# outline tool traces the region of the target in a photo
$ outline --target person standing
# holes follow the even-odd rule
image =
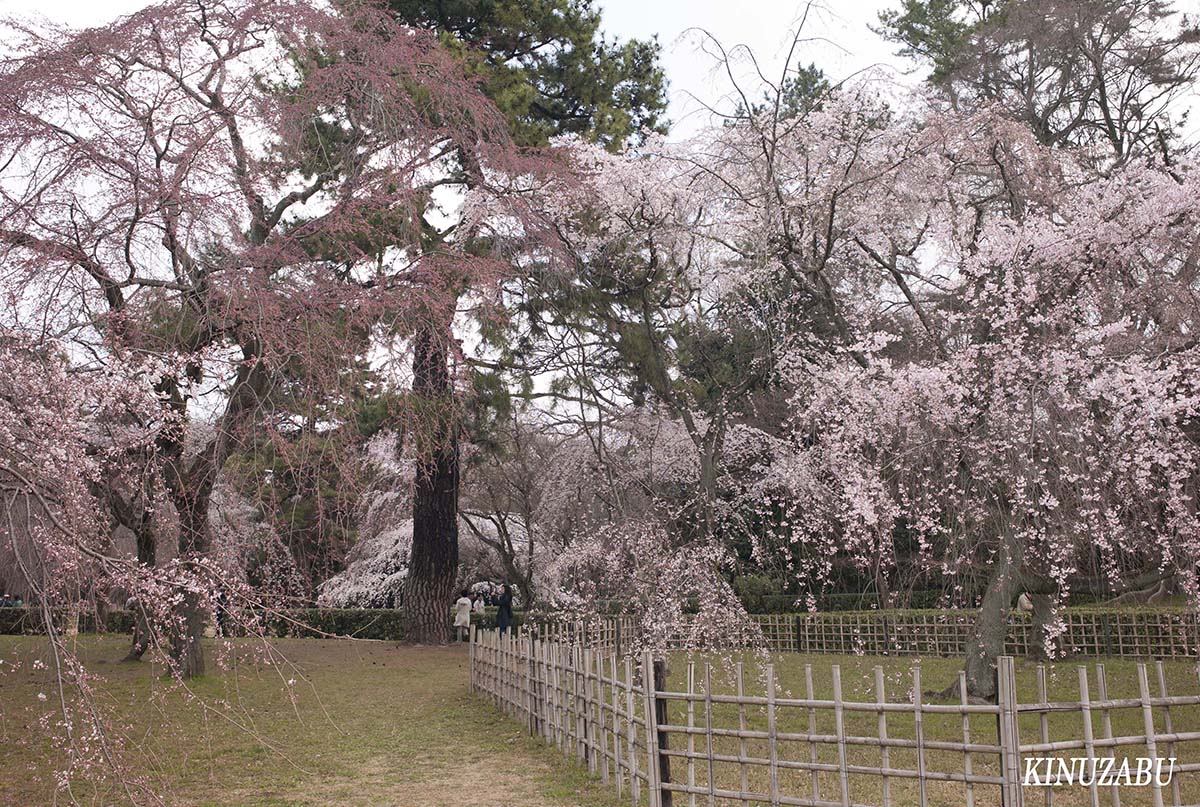
[[[513,599],[509,585],[505,583],[498,601],[497,624],[501,634],[505,634],[512,625],[513,617],[512,605]]]
[[[471,616],[472,603],[467,589],[462,589],[460,595],[454,604],[455,610],[454,626],[457,630],[459,641],[466,640],[468,636]]]

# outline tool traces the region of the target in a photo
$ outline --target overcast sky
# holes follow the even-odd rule
[[[704,38],[697,29],[708,31],[730,51],[740,45],[752,50],[766,74],[776,79],[805,7],[803,0],[751,0],[741,3],[731,0],[594,0],[603,10],[603,26],[607,33],[623,39],[657,36],[663,48],[662,60],[670,83],[670,116],[675,137],[689,134],[712,119],[704,105],[729,109],[730,88],[729,79],[721,73],[713,56],[703,50]],[[871,31],[881,10],[898,6],[901,0],[818,0],[824,4],[811,10],[804,28],[799,62],[816,62],[831,78],[838,79],[865,72],[881,83],[895,83],[901,89],[920,81],[911,63],[895,56],[895,47]],[[149,0],[0,0],[0,14],[41,14],[56,22],[82,26],[94,25],[145,6]],[[1200,8],[1200,0],[1175,0],[1175,7],[1193,14]],[[743,59],[740,78],[748,78],[751,69]]]
[[[604,25],[608,31],[623,38],[657,36],[663,47],[663,62],[670,84],[671,117],[678,134],[694,129],[710,117],[703,104],[718,105],[729,97],[730,83],[711,54],[702,49],[706,37],[696,29],[707,31],[728,50],[740,45],[750,49],[769,78],[776,81],[807,4],[793,0],[763,0],[741,4],[727,0],[602,0]],[[867,71],[883,80],[909,84],[917,82],[911,62],[895,57],[895,46],[870,31],[882,9],[898,5],[900,0],[845,0],[812,7],[804,23],[798,61],[816,63],[834,80]],[[751,69],[743,59],[743,79]]]
[[[730,50],[739,44],[751,48],[769,76],[777,76],[804,6],[796,0],[756,0],[741,4],[727,0],[596,0],[603,12],[603,29],[622,39],[657,36],[663,47],[663,62],[670,84],[670,116],[677,136],[693,131],[709,119],[703,104],[720,106],[731,90],[728,79],[716,70],[716,60],[701,50],[703,36],[689,29],[705,29]],[[912,66],[893,56],[894,47],[871,32],[868,26],[875,23],[879,10],[898,3],[878,0],[843,0],[837,3],[826,2],[838,11],[813,9],[805,26],[805,35],[814,39],[802,45],[801,61],[815,61],[833,77],[839,79],[858,71],[882,65],[883,75],[895,77]],[[148,5],[148,0],[0,0],[0,10],[5,14],[41,14],[55,22],[88,27]],[[904,84],[913,80],[900,76]]]

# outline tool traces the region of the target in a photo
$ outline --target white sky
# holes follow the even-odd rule
[[[670,115],[676,135],[695,130],[710,120],[704,104],[724,107],[731,89],[728,78],[718,68],[712,55],[700,49],[705,37],[695,29],[703,29],[717,38],[728,51],[741,44],[753,52],[764,73],[776,82],[806,6],[801,0],[751,0],[741,4],[727,0],[600,0],[605,30],[622,38],[646,38],[657,34],[663,49],[662,60],[670,85]],[[894,56],[895,46],[876,35],[869,27],[877,24],[879,11],[899,5],[899,0],[826,0],[810,9],[802,34],[805,39],[794,58],[803,65],[814,61],[831,79],[839,80],[864,70],[872,70],[882,78],[898,80],[901,84],[916,84],[911,62]],[[743,59],[743,77],[750,75],[750,65]]]
[[[742,44],[753,51],[766,73],[775,80],[806,3],[802,0],[696,0],[594,0],[602,10],[604,31],[622,39],[657,35],[663,47],[662,59],[670,85],[670,115],[674,137],[688,135],[712,120],[704,105],[727,109],[731,106],[729,80],[717,70],[714,58],[701,50],[701,36],[693,29],[706,29],[730,49]],[[816,62],[833,79],[838,80],[865,70],[882,82],[911,87],[920,81],[911,63],[894,55],[895,47],[870,30],[882,9],[899,6],[899,0],[820,0],[811,11],[803,33],[810,40],[802,44],[798,58],[801,63]],[[0,0],[0,14],[43,15],[52,21],[79,26],[96,25],[149,4],[147,0]],[[1174,0],[1173,6],[1194,16],[1200,8],[1200,0]],[[1189,135],[1200,133],[1200,121],[1192,120]],[[749,66],[743,63],[742,78],[749,76]]]
[[[804,6],[799,0],[751,0],[740,5],[729,0],[595,0],[602,9],[604,31],[622,39],[657,36],[663,47],[663,62],[670,84],[670,115],[676,135],[686,134],[702,126],[710,118],[696,98],[719,107],[731,88],[726,77],[715,72],[714,58],[698,49],[701,37],[688,29],[703,28],[717,37],[728,50],[739,44],[751,48],[768,74],[775,80]],[[898,4],[898,0],[826,0],[824,9],[813,9],[804,31],[815,40],[804,44],[799,58],[804,64],[814,60],[835,80],[874,65],[884,65],[891,76],[911,67],[893,55],[894,48],[869,30],[881,9]],[[0,15],[42,15],[54,22],[83,27],[97,25],[150,4],[145,0],[0,0]]]

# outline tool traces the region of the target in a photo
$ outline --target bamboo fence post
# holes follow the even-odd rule
[[[495,638],[496,686],[496,704],[501,710],[505,709],[504,687],[506,682],[504,672],[504,635],[497,634]]]
[[[711,676],[711,664],[706,662],[705,667],[704,685],[705,699],[705,720],[708,796],[708,807],[715,807],[715,776],[714,763],[712,701]]]
[[[583,691],[580,680],[582,667],[581,658],[581,646],[577,641],[571,647],[572,685],[572,694],[571,707],[574,717],[574,735],[576,755],[581,762],[587,764],[586,739],[587,722],[584,716],[584,711],[582,703]],[[577,621],[576,639],[578,639],[580,628]]]
[[[533,639],[527,634],[523,639],[524,644],[526,685],[526,699],[525,697],[528,729],[532,737],[537,735],[537,722],[535,717],[536,705],[536,696],[534,684],[534,664]]]
[[[686,702],[687,732],[687,771],[688,801],[689,807],[695,807],[696,803],[695,784],[695,744],[694,740],[695,716],[694,702],[695,682],[695,665],[693,661],[689,661],[686,670],[686,689],[688,697]]]
[[[598,768],[594,752],[595,724],[592,712],[593,702],[593,696],[591,652],[588,647],[581,647],[580,652],[583,662],[584,687],[583,712],[585,716],[584,731],[584,738],[585,756],[589,773],[594,775]]]
[[[502,707],[505,712],[510,715],[512,714],[511,704],[512,704],[511,684],[510,665],[510,658],[511,632],[502,635],[501,662],[501,669],[503,680],[503,690]]]
[[[551,669],[550,671],[553,683],[552,696],[553,731],[557,748],[562,752],[564,740],[561,705],[561,675],[560,671],[561,649],[562,645],[556,641],[551,643],[550,660]]]
[[[1045,705],[1049,701],[1046,669],[1044,664],[1037,664],[1037,691],[1038,703]],[[1048,719],[1049,713],[1044,706],[1039,709],[1039,726],[1041,743],[1049,743],[1049,728]],[[1043,787],[1043,796],[1046,807],[1053,807],[1054,801],[1054,789],[1050,787]]]
[[[767,709],[767,723],[769,763],[770,795],[772,807],[779,807],[780,803],[777,737],[777,726],[774,664],[767,664],[765,668]]]
[[[539,733],[545,742],[550,743],[550,735],[548,731],[548,713],[549,695],[546,683],[546,642],[539,638],[535,643],[535,686],[538,692],[538,715]],[[541,631],[539,626],[539,636]]]
[[[568,754],[575,754],[578,758],[578,719],[576,699],[576,685],[574,663],[575,644],[567,643],[563,649],[563,715],[566,734],[565,742]]]
[[[498,639],[494,631],[490,631],[487,640],[488,670],[487,669],[489,699],[495,706],[499,707],[500,703],[498,695],[499,683],[498,657],[497,646]]]
[[[883,807],[890,807],[891,803],[890,778],[886,771],[890,768],[890,750],[887,744],[888,736],[886,710],[881,708],[878,713],[877,720],[878,735],[881,741],[881,767],[884,772],[882,776],[882,797]],[[886,703],[884,672],[882,666],[876,665],[874,669],[876,702],[881,705]]]
[[[502,684],[500,645],[500,636],[493,631],[490,637],[489,647],[490,665],[489,673],[490,681],[491,699],[497,708],[502,708],[501,688]]]
[[[474,694],[477,690],[476,683],[476,649],[475,645],[476,639],[476,628],[473,623],[469,628],[469,691]]]
[[[673,792],[662,788],[663,783],[671,783],[671,759],[669,753],[669,734],[658,727],[669,723],[668,700],[658,698],[658,693],[667,691],[667,670],[665,660],[652,663],[653,677],[654,709],[657,740],[656,738],[658,768],[657,777],[659,784],[659,796],[662,807],[673,807]]]
[[[593,666],[595,670],[596,689],[594,694],[596,707],[597,741],[597,749],[600,765],[602,782],[607,784],[610,779],[610,762],[608,736],[609,722],[606,715],[609,700],[605,693],[604,685],[604,664],[600,649],[593,649]]]
[[[1155,662],[1156,673],[1160,698],[1169,698],[1163,661],[1160,659]],[[1162,708],[1165,732],[1169,735],[1175,733],[1169,704],[1164,704]],[[1171,776],[1172,803],[1177,805],[1182,803],[1179,780],[1177,776]],[[1166,755],[1168,759],[1175,759],[1175,744],[1173,740],[1166,743]]]
[[[518,679],[516,665],[518,640],[514,632],[510,632],[508,639],[506,662],[506,671],[509,683],[509,714],[517,719],[520,712],[520,700],[519,695],[520,683]]]
[[[647,756],[647,787],[650,807],[663,807],[658,754],[658,724],[656,714],[656,685],[653,661],[650,651],[645,651],[643,655],[642,670],[643,694],[643,706],[646,734],[645,740]]]
[[[493,705],[500,706],[500,701],[496,693],[499,686],[499,655],[496,650],[497,635],[492,630],[488,630],[487,635],[487,699],[492,701]]]
[[[513,631],[509,641],[509,653],[507,661],[507,666],[510,684],[510,715],[519,722],[522,710],[521,683],[517,662],[519,651],[520,640]]]
[[[748,772],[746,760],[748,753],[748,742],[744,735],[747,729],[745,705],[743,701],[744,695],[744,664],[739,660],[736,664],[736,692],[738,701],[739,759],[741,804],[747,806],[746,794],[749,790],[748,779]]]
[[[627,757],[629,764],[631,801],[635,806],[640,804],[640,780],[638,776],[638,768],[636,748],[635,696],[632,658],[627,656],[624,660],[627,730]]]
[[[962,716],[962,728],[964,745],[969,747],[964,750],[964,767],[965,785],[966,807],[974,807],[974,791],[973,784],[970,780],[973,774],[973,765],[972,754],[969,748],[971,741],[970,714],[964,709]],[[967,706],[969,702],[965,670],[959,670],[959,684],[960,702],[963,707]]]
[[[600,769],[602,781],[607,783],[609,779],[609,761],[607,752],[605,708],[606,700],[603,687],[603,667],[599,649],[593,648],[589,652],[591,660],[590,666],[593,676],[593,688],[591,693],[593,718],[592,724],[593,748],[592,752]]]
[[[1106,703],[1109,698],[1105,668],[1104,664],[1096,664],[1098,695],[1101,702]],[[1114,737],[1109,707],[1106,705],[1101,707],[1102,725],[1105,739],[1111,741]],[[1110,804],[1114,807],[1120,807],[1121,803],[1119,788],[1114,782],[1110,789]],[[1116,746],[1109,746],[1110,756],[1115,762]]]
[[[543,730],[548,742],[557,745],[554,659],[556,645],[552,639],[542,641],[542,656],[545,702],[544,710],[545,714]]]
[[[1024,807],[1024,802],[1020,767],[1019,730],[1014,664],[1012,656],[1000,656],[998,660],[997,673],[997,697],[999,709],[998,725],[999,731],[999,743],[1001,751],[1002,801],[1003,807]]]
[[[847,760],[846,735],[844,721],[844,713],[840,665],[832,665],[835,732],[838,749],[838,773],[842,807],[847,807],[851,806]]]
[[[611,725],[613,761],[615,769],[615,781],[618,800],[623,796],[623,773],[620,741],[621,737],[619,718],[619,698],[617,656],[613,655],[609,656],[611,683]]]
[[[819,755],[816,743],[811,738],[816,735],[817,725],[816,707],[810,706],[808,710],[808,725],[810,761],[814,767],[811,770],[812,801],[820,801],[820,779],[819,772],[815,767],[819,760]],[[805,675],[806,699],[812,702],[815,698],[811,664],[805,664]]]
[[[533,705],[535,716],[534,725],[539,736],[544,736],[544,706],[545,700],[542,676],[542,642],[535,632],[531,640],[531,654],[534,697]]]
[[[1090,800],[1092,807],[1099,807],[1099,796],[1096,772],[1096,762],[1087,666],[1081,665],[1077,668],[1083,730],[1083,739],[1087,761],[1091,774],[1089,789]]]
[[[1156,772],[1158,759],[1154,718],[1151,702],[1147,670],[1145,663],[1141,663],[1137,665],[1138,671],[1139,697],[1141,705],[1148,757],[1153,761],[1152,771]],[[1154,807],[1163,807],[1162,790],[1158,780],[1159,776],[1151,776],[1152,802]]]
[[[545,722],[544,729],[549,743],[557,744],[556,717],[555,682],[553,675],[553,659],[556,646],[552,640],[544,640],[543,645],[543,690],[545,694]]]
[[[914,712],[914,724],[916,739],[919,806],[923,807],[927,806],[927,788],[926,765],[921,683],[921,669],[919,665],[912,669],[913,702]]]

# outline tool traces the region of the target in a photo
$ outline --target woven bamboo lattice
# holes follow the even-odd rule
[[[970,703],[965,697],[931,698],[923,692],[920,666],[889,680],[881,666],[864,676],[860,668],[806,664],[793,680],[781,680],[774,664],[713,666],[685,661],[668,679],[664,665],[646,653],[635,659],[594,645],[472,630],[470,684],[537,736],[578,760],[632,805],[807,805],[811,807],[880,807],[1074,805],[1177,807],[1200,802],[1200,687],[1192,670],[1188,695],[1169,695],[1163,663],[1126,665],[1137,673],[1116,682],[1101,665],[1076,667],[1077,677],[1040,666],[1017,673],[1012,656],[999,659],[997,703]],[[1102,787],[1098,784],[1038,788],[1023,781],[1031,759],[1048,756],[1078,757],[1095,766],[1103,760],[1144,757],[1162,762],[1175,757],[1169,782],[1155,777],[1144,787]]]
[[[975,621],[975,611],[945,610],[910,610],[754,615],[769,650],[815,653],[954,657],[964,655]],[[1052,638],[1054,656],[1097,656],[1137,658],[1196,658],[1200,644],[1200,615],[1190,608],[1065,609],[1061,614],[1061,632]],[[628,617],[608,616],[535,625],[540,638],[624,652],[634,629]],[[1011,614],[1005,652],[1015,656],[1032,655],[1033,627],[1027,614]]]

